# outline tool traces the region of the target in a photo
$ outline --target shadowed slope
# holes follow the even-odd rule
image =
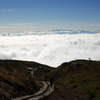
[[[72,61],[68,63],[67,62],[62,64],[61,66],[60,66],[50,73],[50,77],[51,75],[54,79],[56,84],[58,84],[67,88],[68,89],[70,89],[83,94],[89,99],[91,99],[96,98],[94,99],[99,100],[100,98],[100,61],[93,61],[79,60],[75,60],[77,61]]]
[[[18,97],[29,94],[32,94],[39,90],[39,86],[40,88],[39,84],[34,81],[35,80],[30,77],[31,73],[30,75],[30,70],[28,70],[28,67],[37,68],[39,68],[41,66],[41,69],[46,69],[45,68],[48,66],[44,65],[34,62],[21,61],[13,60],[0,60],[0,99],[5,100],[12,98]],[[37,69],[39,70],[40,70],[40,69]]]

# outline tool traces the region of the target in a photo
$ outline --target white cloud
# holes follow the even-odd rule
[[[100,27],[100,24],[88,24],[86,25],[81,25],[84,26],[91,26],[96,27],[94,26],[99,27]]]
[[[8,11],[10,12],[14,10],[9,9]]]
[[[93,9],[97,9],[95,8],[90,8]]]
[[[12,23],[6,23],[5,26],[1,24],[0,27],[0,33],[4,32],[8,32],[6,31],[11,32],[22,31],[25,30],[23,31],[27,31],[31,30],[32,32],[32,30],[40,28],[41,27],[37,26],[37,23],[16,23],[18,24]]]
[[[12,27],[9,26],[0,26],[0,29],[8,29]]]
[[[98,9],[96,8],[83,8],[81,9],[86,9],[91,10]]]
[[[22,27],[10,26],[0,26],[0,29],[21,29]]]
[[[7,10],[1,10],[5,12]]]
[[[9,9],[7,10],[1,10],[4,12],[12,12],[14,10]]]
[[[79,59],[86,59],[90,58],[94,60],[100,60],[100,34],[72,34],[74,35],[66,34],[50,34],[48,35],[34,35],[20,36],[4,37],[0,37],[0,59],[12,59],[23,60],[34,61],[45,64],[50,65],[56,67],[60,65],[61,63],[73,60],[76,58]]]
[[[31,25],[33,23],[17,23],[19,24],[14,24],[17,25]]]

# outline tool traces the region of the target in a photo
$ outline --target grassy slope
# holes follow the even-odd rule
[[[30,77],[30,71],[26,68],[29,67],[33,67],[37,68],[41,66],[42,69],[46,69],[48,72],[50,68],[45,65],[42,65],[35,62],[18,61],[14,60],[0,60],[0,99],[5,100],[9,99],[13,97],[16,97],[28,94],[32,94],[40,89],[39,88],[39,87],[37,83],[31,78]],[[41,70],[40,68],[39,70]],[[4,94],[6,95],[3,95]]]
[[[70,90],[83,94],[85,98],[84,99],[88,98],[89,99],[95,98],[95,100],[100,100],[100,61],[90,61],[80,60],[76,60],[78,61],[73,61],[68,63],[64,63],[53,71],[52,72],[49,76],[54,78],[56,84],[58,84],[65,87]],[[64,91],[61,91],[63,95],[67,93],[64,93]]]
[[[92,61],[80,60],[72,61],[68,63],[63,63],[62,65],[55,69],[48,66],[39,64],[34,62],[15,61],[9,60],[0,60],[0,95],[5,94],[13,85],[14,84],[15,88],[10,91],[11,92],[5,95],[7,96],[3,99],[10,97],[8,98],[15,97],[21,95],[30,94],[35,92],[39,89],[37,83],[35,83],[33,79],[31,79],[28,77],[30,74],[28,70],[27,71],[27,67],[33,67],[38,68],[36,67],[41,67],[41,69],[36,70],[35,73],[37,77],[33,78],[36,80],[44,80],[44,75],[47,73],[49,77],[53,77],[55,81],[56,87],[54,92],[50,97],[52,100],[88,100],[94,98],[96,99],[94,100],[99,100],[100,98],[100,61]],[[48,97],[43,100],[50,100],[48,99],[50,98]],[[13,92],[14,91],[16,92]]]

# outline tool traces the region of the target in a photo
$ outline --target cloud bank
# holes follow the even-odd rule
[[[13,59],[22,60],[35,61],[40,63],[49,65],[53,67],[57,67],[64,62],[66,62],[77,59],[86,59],[90,58],[94,60],[100,60],[100,34],[47,34],[45,35],[35,35],[17,36],[1,36],[0,39],[0,59]]]

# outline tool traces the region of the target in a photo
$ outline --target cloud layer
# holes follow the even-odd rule
[[[34,61],[45,64],[55,67],[56,67],[63,63],[63,62],[67,62],[76,59],[86,59],[90,58],[94,60],[100,60],[100,34],[48,34],[46,35],[34,35],[18,36],[4,37],[0,37],[0,59],[12,59],[23,60]]]

